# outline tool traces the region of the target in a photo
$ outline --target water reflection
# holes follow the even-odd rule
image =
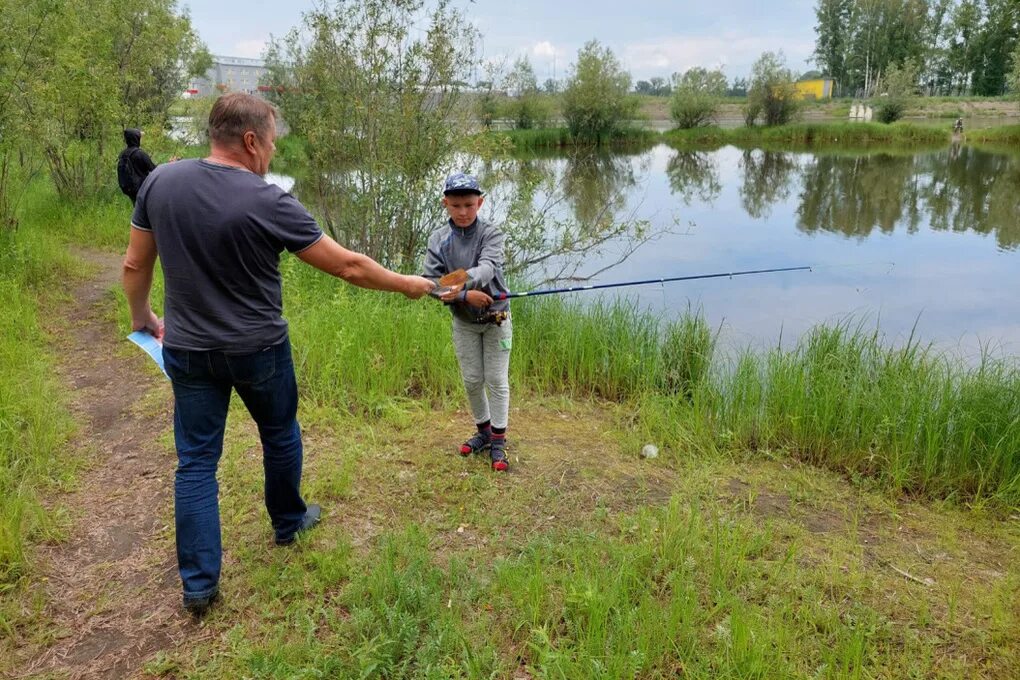
[[[740,150],[738,192],[745,215],[757,220],[768,218],[774,207],[787,201],[796,193],[796,227],[805,233],[836,232],[852,238],[867,238],[876,230],[887,235],[897,229],[912,233],[926,226],[936,231],[971,232],[994,235],[1000,248],[1016,249],[1020,242],[1020,157],[983,152],[972,147],[956,147],[944,152],[919,155],[887,153],[865,155],[801,154],[756,150]],[[686,204],[715,202],[724,189],[719,170],[721,152],[677,151],[669,158],[665,169],[671,192]]]
[[[920,192],[920,199],[927,210],[932,229],[958,232],[971,231],[983,234],[993,234],[1002,249],[1016,249],[1020,242],[1020,160],[1017,156],[996,155],[965,147],[947,161],[941,156],[920,159],[927,178]]]
[[[590,229],[615,220],[618,212],[626,205],[626,192],[636,185],[635,169],[629,159],[612,155],[609,151],[577,154],[568,159],[563,177],[563,191],[573,209],[576,220]]]
[[[669,159],[666,171],[671,189],[675,194],[680,196],[688,206],[695,201],[712,204],[722,190],[715,154],[701,151],[679,151]]]
[[[596,150],[551,158],[546,154],[529,154],[516,158],[492,159],[483,164],[480,179],[489,190],[486,207],[487,216],[503,225],[507,243],[507,269],[513,275],[539,283],[591,277],[600,269],[578,273],[592,258],[607,256],[607,244],[614,244],[612,258],[601,265],[603,270],[624,259],[649,238],[648,222],[634,217],[631,204],[639,175],[647,171],[647,164],[640,153],[629,156]]]
[[[886,233],[892,232],[897,225],[905,226],[910,232],[916,230],[921,220],[917,202],[918,184],[914,158],[881,154],[870,156],[844,157],[828,155],[815,157],[806,163],[801,173],[800,205],[797,209],[797,228],[809,233],[821,230],[836,231],[850,237],[866,237],[876,228]]]
[[[743,171],[743,180],[740,191],[743,206],[748,215],[757,219],[768,217],[774,204],[788,198],[791,191],[791,180],[797,165],[792,154],[772,151],[754,150],[745,150],[742,155],[741,164]]]

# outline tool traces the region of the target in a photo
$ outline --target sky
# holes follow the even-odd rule
[[[593,39],[610,48],[636,81],[669,76],[696,66],[722,68],[729,79],[748,76],[751,66],[763,51],[784,51],[788,67],[796,73],[814,68],[808,61],[814,48],[815,0],[784,0],[778,3],[761,0],[670,1],[665,0],[453,0],[482,34],[483,57],[488,61],[512,60],[527,55],[540,82],[552,77],[562,80],[583,44]],[[281,37],[301,22],[302,14],[315,6],[314,0],[296,0],[264,4],[243,0],[183,0],[197,32],[215,56],[260,57],[269,37]]]

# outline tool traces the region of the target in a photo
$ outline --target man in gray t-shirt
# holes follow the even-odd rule
[[[141,188],[132,218],[132,226],[153,236],[166,282],[164,346],[176,349],[201,351],[222,350],[236,353],[252,352],[283,341],[287,335],[287,323],[282,317],[281,279],[278,267],[282,250],[300,254],[325,236],[313,218],[293,196],[247,169],[203,160],[184,160],[158,167]]]
[[[217,596],[222,556],[216,475],[231,392],[236,390],[258,426],[264,454],[265,500],[278,546],[293,543],[297,534],[319,522],[320,507],[305,504],[299,492],[303,452],[297,412],[297,389],[286,323],[283,317],[279,257],[285,249],[312,266],[360,287],[402,293],[413,300],[429,293],[436,284],[424,278],[393,273],[366,256],[345,249],[323,233],[304,207],[292,196],[263,179],[275,150],[275,109],[259,97],[237,93],[219,97],[209,115],[210,156],[161,166],[149,175],[138,193],[122,280],[131,310],[133,330],[145,330],[162,339],[164,362],[175,396],[174,432],[178,459],[174,488],[177,553],[186,609],[201,616]],[[165,325],[152,311],[149,300],[156,256],[161,260],[165,283]]]

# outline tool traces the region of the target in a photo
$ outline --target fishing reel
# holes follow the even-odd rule
[[[478,317],[477,323],[483,324],[493,324],[499,326],[510,318],[510,312],[506,310],[499,311],[488,311]]]

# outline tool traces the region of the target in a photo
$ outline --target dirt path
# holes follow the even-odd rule
[[[35,553],[46,597],[45,615],[54,624],[47,647],[32,646],[18,665],[20,677],[119,678],[135,676],[157,651],[173,647],[183,636],[198,634],[197,627],[180,609],[175,557],[169,540],[174,459],[157,439],[170,429],[172,401],[168,383],[152,370],[141,352],[124,356],[124,340],[110,317],[109,289],[119,280],[120,256],[102,252],[84,251],[77,254],[98,268],[98,273],[72,290],[73,302],[54,314],[52,328],[63,357],[58,371],[71,393],[71,406],[81,431],[69,444],[75,456],[89,457],[75,491],[52,502],[69,510],[72,519],[67,541],[39,548]]]

